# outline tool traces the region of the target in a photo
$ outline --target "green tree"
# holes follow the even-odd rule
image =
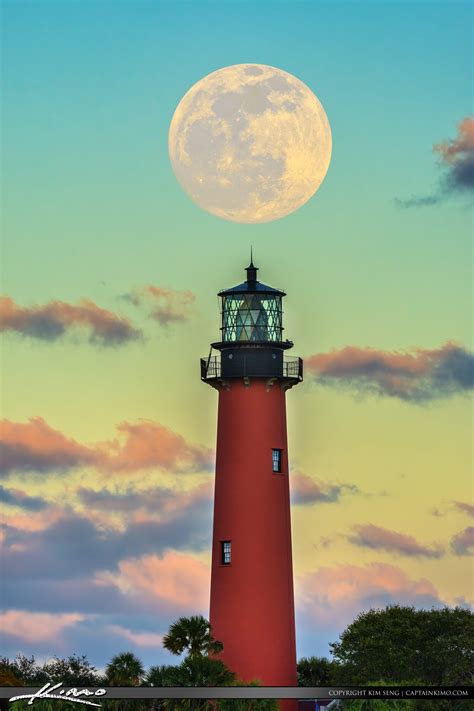
[[[275,699],[218,699],[218,707],[219,711],[277,711],[278,707],[278,701]],[[258,680],[254,680],[248,683],[245,683],[239,680],[236,680],[229,685],[234,686],[257,687],[261,685]]]
[[[196,655],[186,657],[180,665],[172,666],[152,667],[146,677],[146,683],[155,686],[179,686],[183,687],[210,686],[227,686],[235,680],[235,676],[221,660],[211,658],[207,656],[195,654]],[[156,707],[168,710],[185,711],[192,709],[203,711],[210,711],[214,710],[215,703],[204,699],[162,699]]]
[[[474,646],[474,616],[470,611],[459,607],[427,610],[416,610],[412,607],[394,605],[382,610],[371,610],[358,616],[341,635],[339,641],[331,645],[333,656],[342,667],[345,677],[340,682],[365,684],[378,681],[410,683],[413,679],[422,684],[443,685],[470,684],[472,679],[472,650]]]
[[[181,617],[171,626],[168,632],[163,639],[163,647],[177,656],[186,651],[188,656],[193,657],[208,654],[217,654],[222,651],[223,647],[222,643],[214,639],[211,633],[210,623],[202,616],[193,616],[189,617]]]
[[[103,677],[99,674],[97,668],[92,665],[84,655],[80,656],[74,654],[64,659],[60,659],[56,657],[51,662],[44,664],[42,669],[52,683],[62,682],[64,686],[79,687],[100,686],[104,681]]]
[[[298,681],[298,686],[311,687],[321,687],[330,686],[338,682],[337,675],[337,663],[326,658],[312,656],[308,658],[303,657],[299,660],[297,665]]]
[[[113,657],[106,668],[105,676],[107,683],[111,686],[139,686],[144,676],[144,669],[141,661],[132,652],[123,652]]]
[[[0,667],[4,672],[9,671],[25,685],[30,686],[42,685],[48,681],[48,677],[43,668],[36,663],[34,656],[28,657],[18,653],[15,658],[11,660],[6,657],[0,658]]]
[[[142,685],[145,686],[157,687],[170,686],[173,684],[169,683],[170,675],[170,669],[173,669],[174,667],[166,665],[160,666],[154,666],[150,667],[144,678]]]
[[[220,660],[206,656],[198,655],[186,657],[179,666],[169,667],[167,671],[167,685],[189,687],[200,687],[225,686],[231,684],[236,678],[234,673]]]

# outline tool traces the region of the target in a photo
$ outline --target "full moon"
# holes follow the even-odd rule
[[[226,220],[242,223],[263,223],[281,218],[295,211],[313,196],[323,181],[330,163],[332,143],[329,121],[321,104],[313,92],[296,77],[278,68],[260,64],[238,64],[220,69],[202,78],[186,93],[175,110],[169,129],[169,154],[175,175],[185,192],[203,209]]]

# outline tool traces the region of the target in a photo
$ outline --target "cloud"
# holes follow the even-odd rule
[[[147,420],[141,420],[136,423],[122,422],[117,428],[119,434],[117,439],[98,446],[97,451],[101,467],[108,471],[115,472],[130,472],[158,467],[168,470],[179,471],[188,471],[207,470],[212,467],[212,451],[205,447],[188,443],[185,438],[159,423]]]
[[[434,195],[418,196],[414,196],[408,199],[396,198],[394,200],[396,206],[401,208],[422,207],[430,206],[438,204],[442,199],[441,195],[435,194]]]
[[[469,555],[474,551],[474,527],[472,526],[466,528],[454,536],[451,541],[451,546],[452,550],[455,554],[460,556]]]
[[[342,387],[354,391],[358,394],[371,394],[396,398],[408,402],[423,403],[464,393],[474,387],[474,355],[466,349],[452,342],[448,342],[438,349],[426,349],[416,348],[406,352],[383,351],[368,347],[364,348],[350,346],[327,353],[313,355],[305,360],[306,367],[313,376],[315,381],[321,385]]]
[[[42,531],[52,525],[52,523],[60,519],[64,516],[64,508],[50,504],[38,511],[30,509],[20,513],[3,511],[0,520],[0,524],[8,528],[31,532]]]
[[[165,631],[172,620],[182,615],[200,612],[207,615],[209,584],[209,568],[189,551],[198,545],[201,551],[209,550],[212,525],[212,514],[209,508],[204,521],[194,510],[185,507],[180,513],[154,524],[131,524],[121,531],[100,528],[84,517],[72,514],[33,536],[7,527],[2,562],[9,574],[2,582],[2,602],[4,607],[45,614],[35,619],[46,628],[49,617],[57,617],[64,622],[76,619],[67,615],[80,615],[84,622],[75,627],[64,641],[53,625],[43,646],[32,638],[31,645],[23,645],[22,652],[39,654],[42,650],[48,655],[62,650],[99,649],[110,658],[117,650],[117,636],[128,639],[130,644],[146,648],[152,645],[159,650],[160,638],[156,633]],[[18,650],[18,638],[9,638],[16,626],[13,619],[2,640],[4,653],[10,650],[15,654]],[[103,637],[94,641],[88,620],[92,621]],[[25,626],[31,620],[25,615]]]
[[[131,642],[137,646],[144,646],[161,647],[163,638],[163,635],[149,632],[134,632],[122,626],[113,624],[113,625],[106,625],[106,631],[124,638]]]
[[[309,505],[317,502],[324,503],[332,503],[337,502],[343,493],[359,493],[358,489],[355,485],[318,483],[310,477],[301,473],[296,473],[290,477],[291,500],[293,504]]]
[[[87,466],[91,466],[105,472],[120,472],[129,473],[148,469],[159,468],[180,472],[206,470],[212,468],[212,451],[205,447],[189,443],[185,438],[157,422],[141,420],[136,423],[123,422],[117,426],[118,436],[111,441],[89,445],[83,445],[53,429],[41,417],[33,417],[26,423],[13,422],[5,419],[0,422],[0,475],[8,475],[13,472],[35,472],[39,473],[62,472]]]
[[[449,195],[471,191],[474,187],[474,117],[466,117],[458,124],[458,132],[455,138],[434,145],[433,150],[440,158],[440,165],[443,171],[437,190],[432,195],[420,196],[415,196],[408,199],[395,199],[397,206],[405,208],[427,206],[437,204]]]
[[[191,314],[191,306],[195,299],[194,294],[190,291],[176,291],[151,285],[140,288],[122,296],[136,307],[144,307],[147,311],[149,316],[160,324],[166,326],[173,323],[182,322],[189,319]]]
[[[3,653],[13,657],[20,648],[23,653],[49,656],[89,650],[95,663],[101,666],[117,652],[117,644],[154,653],[147,660],[149,664],[163,662],[168,654],[161,649],[161,640],[171,621],[182,615],[208,612],[209,568],[189,551],[197,544],[202,551],[209,550],[212,525],[212,513],[208,505],[205,518],[184,504],[182,510],[152,524],[130,524],[120,531],[100,528],[85,518],[65,509],[63,518],[46,529],[33,534],[4,527],[5,543],[2,553],[2,564],[9,573],[2,582],[2,606],[7,612],[0,616]]]
[[[116,521],[104,517],[99,519],[87,509],[81,512],[75,511],[69,506],[29,515],[34,519],[41,517],[40,526],[22,527],[22,521],[9,518],[0,526],[4,536],[2,555],[2,562],[9,571],[9,580],[25,585],[30,581],[43,579],[46,573],[49,579],[65,580],[79,576],[89,576],[99,571],[114,570],[120,560],[151,554],[161,554],[169,549],[204,550],[209,547],[212,527],[212,500],[203,485],[174,496],[168,495],[167,503],[162,511],[158,504],[156,510],[147,512],[143,509],[124,515]]]
[[[458,124],[458,133],[455,139],[442,142],[433,146],[433,150],[439,154],[443,163],[449,170],[447,178],[447,187],[454,190],[474,189],[474,117],[466,117]]]
[[[65,628],[72,626],[85,619],[84,615],[73,613],[54,614],[38,612],[32,612],[17,610],[8,610],[0,613],[0,624],[3,634],[14,636],[21,640],[34,643],[50,640],[61,635]]]
[[[11,331],[28,337],[45,341],[56,341],[67,333],[75,332],[87,336],[88,342],[99,347],[118,346],[141,338],[141,332],[134,328],[129,320],[112,312],[99,307],[88,299],[82,299],[77,306],[58,301],[52,301],[42,306],[22,307],[17,305],[9,296],[0,297],[0,331]]]
[[[47,507],[47,501],[40,497],[33,497],[18,489],[7,489],[0,484],[0,500],[5,504],[18,507],[32,511],[40,511]]]
[[[382,608],[389,604],[429,606],[442,604],[434,585],[424,577],[418,580],[411,579],[401,568],[387,564],[374,562],[364,566],[347,564],[331,567],[323,567],[299,577],[296,582],[296,596],[300,612],[306,619],[308,625],[317,627],[336,626],[341,629],[350,622],[361,612],[374,608]]]
[[[414,557],[441,558],[444,553],[443,549],[438,546],[429,547],[418,543],[414,537],[371,524],[354,525],[355,535],[349,536],[349,540],[356,545],[372,549],[385,550],[389,552]]]
[[[159,513],[161,517],[172,515],[186,508],[193,508],[212,503],[213,485],[212,481],[207,481],[187,491],[178,491],[174,489],[155,486],[151,489],[136,491],[130,488],[122,492],[116,491],[114,492],[104,488],[98,490],[79,488],[77,492],[78,499],[86,506],[87,510],[96,509],[101,511],[114,512],[136,515],[141,512]]]
[[[474,514],[474,505],[470,503],[466,502],[454,501],[453,503],[457,509],[466,513],[473,518]]]
[[[97,576],[98,581],[117,586],[122,593],[128,597],[137,598],[147,605],[162,606],[189,611],[196,610],[206,610],[209,599],[210,572],[208,566],[196,558],[188,554],[174,551],[168,551],[161,557],[150,555],[137,559],[131,559],[120,561],[118,567],[119,573],[104,573]]]
[[[0,475],[7,475],[14,471],[19,472],[35,471],[39,473],[54,472],[63,472],[82,466],[93,464],[96,460],[96,455],[93,450],[76,442],[50,427],[41,417],[31,417],[27,423],[18,423],[5,419],[0,422]]]

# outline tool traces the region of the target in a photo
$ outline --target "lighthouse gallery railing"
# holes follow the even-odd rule
[[[301,380],[303,379],[303,360],[299,357],[285,356],[283,360],[281,373],[277,376],[283,378]],[[201,379],[205,380],[221,378],[221,356],[213,356],[209,358],[203,358],[200,360],[201,368]],[[246,375],[252,378],[253,372],[247,372]],[[259,373],[257,377],[266,377],[266,376]],[[267,377],[275,377],[274,372]]]

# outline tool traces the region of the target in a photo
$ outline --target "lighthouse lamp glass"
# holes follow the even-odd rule
[[[233,342],[250,341],[248,342],[263,341],[280,342],[282,338],[282,312],[281,295],[249,293],[247,294],[234,294],[223,297],[222,302],[222,340]]]

